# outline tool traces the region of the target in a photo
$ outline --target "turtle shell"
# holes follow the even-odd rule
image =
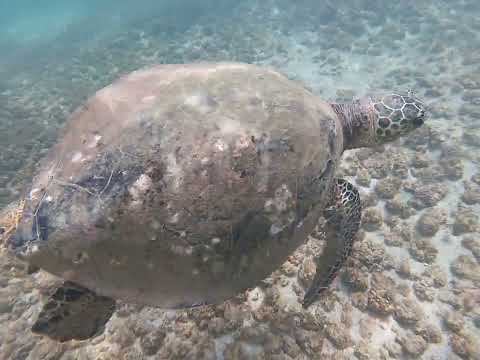
[[[339,121],[330,106],[297,83],[272,70],[240,63],[218,63],[214,64],[161,65],[133,72],[101,90],[71,116],[60,140],[49,152],[36,175],[26,197],[22,221],[8,244],[17,255],[49,272],[78,283],[103,295],[166,308],[172,308],[204,303],[217,303],[255,285],[278,268],[312,231],[331,192],[333,171],[343,147]]]

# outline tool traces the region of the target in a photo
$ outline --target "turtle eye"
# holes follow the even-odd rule
[[[423,125],[424,122],[423,117],[416,117],[413,121],[413,123],[415,127],[419,127]]]
[[[413,124],[415,127],[419,127],[423,125],[424,123],[425,112],[422,108],[422,110],[420,110],[417,116],[413,120]]]

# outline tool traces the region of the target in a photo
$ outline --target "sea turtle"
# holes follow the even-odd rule
[[[302,303],[307,308],[332,281],[350,253],[360,223],[361,209],[358,191],[349,182],[333,177],[343,150],[383,144],[422,126],[425,117],[424,104],[410,93],[367,96],[348,104],[327,103],[300,84],[271,69],[240,63],[200,63],[179,65],[159,65],[133,72],[99,91],[71,116],[61,139],[47,154],[22,200],[21,216],[13,216],[6,245],[16,256],[65,280],[47,302],[33,327],[34,331],[62,341],[89,338],[104,325],[112,313],[116,299],[166,308],[182,308],[218,303],[254,286],[277,269],[296,248],[303,243],[321,218],[326,218],[327,247],[317,262],[317,274]]]

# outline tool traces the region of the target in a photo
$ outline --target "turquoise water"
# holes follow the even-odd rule
[[[117,1],[0,1],[0,209],[20,197],[30,180],[40,159],[62,134],[62,128],[71,113],[94,93],[117,78],[139,68],[160,63],[185,63],[203,61],[239,61],[272,67],[303,84],[327,101],[347,101],[370,92],[413,89],[429,106],[429,121],[421,130],[382,149],[345,152],[340,173],[359,187],[364,204],[362,234],[353,254],[353,261],[334,283],[329,298],[306,311],[299,308],[299,297],[318,243],[313,239],[263,285],[246,294],[243,301],[232,302],[203,313],[176,313],[126,304],[119,307],[101,336],[79,343],[69,342],[62,344],[32,334],[29,329],[46,300],[54,278],[42,271],[28,274],[23,265],[9,255],[0,252],[0,359],[216,359],[480,359],[480,184],[479,171],[480,155],[480,3],[476,0],[391,2],[359,0],[320,1],[254,0],[241,1],[194,0],[125,2]]]
[[[2,57],[2,64],[8,68],[19,62],[25,67],[35,66],[41,63],[54,61],[58,62],[69,61],[80,51],[93,42],[102,40],[108,42],[114,37],[126,32],[173,33],[179,31],[184,31],[194,24],[197,19],[211,13],[212,9],[219,12],[217,16],[221,15],[223,11],[230,11],[231,5],[227,7],[221,1],[206,1],[201,4],[193,4],[184,0],[174,2],[160,1],[143,1],[139,4],[130,2],[96,1],[73,2],[69,1],[48,1],[44,3],[21,1],[14,6],[10,4],[1,4],[0,27],[1,32],[0,41],[2,48],[7,49]],[[27,56],[32,61],[25,61]],[[21,66],[13,68],[22,70]]]

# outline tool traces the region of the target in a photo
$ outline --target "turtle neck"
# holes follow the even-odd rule
[[[371,106],[367,106],[372,102],[366,98],[361,100],[356,100],[351,103],[332,103],[331,106],[339,118],[342,125],[344,144],[344,150],[366,147],[374,145],[375,141],[374,124],[376,114],[371,110]]]

